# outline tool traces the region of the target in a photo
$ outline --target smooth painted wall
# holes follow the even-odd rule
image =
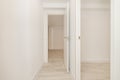
[[[32,63],[30,63],[32,67],[32,74],[33,78],[35,77],[40,70],[42,66],[44,61],[43,58],[43,41],[44,43],[43,39],[43,35],[44,37],[43,32],[44,31],[43,28],[44,28],[43,25],[43,11],[42,4],[41,0],[31,0],[30,11],[30,25],[31,27],[30,31],[29,35],[30,33],[30,37],[31,43],[30,41],[31,47],[30,45],[31,54],[31,58],[32,62],[31,60]]]
[[[1,29],[2,33],[1,31],[1,50],[2,50],[0,54],[1,58],[0,76],[0,80],[22,80],[20,79],[24,80],[28,79],[29,73],[30,72],[28,72],[30,68],[29,69],[28,64],[27,59],[28,61],[27,53],[26,44],[24,41],[23,43],[25,36],[23,36],[23,32],[25,31],[27,25],[25,25],[29,23],[25,21],[29,20],[27,19],[29,18],[25,15],[29,15],[27,14],[29,13],[24,10],[26,10],[30,8],[26,6],[30,5],[29,4],[29,1],[25,0],[23,5],[21,2],[23,1],[7,0],[2,1],[4,0],[2,0],[1,5],[2,3],[1,7],[1,11],[0,12],[2,12],[2,19],[1,17],[2,22],[1,25],[2,23]],[[24,9],[23,8],[23,7],[20,7],[21,5],[24,6]],[[22,12],[18,13],[19,11],[23,11]],[[20,29],[20,30],[17,29],[21,28]],[[24,12],[23,14],[23,12],[24,11],[26,12]],[[17,9],[18,9],[19,9],[18,11]],[[20,35],[19,33],[20,31]],[[25,33],[24,35],[26,35]]]
[[[39,4],[40,6],[40,1],[36,0],[1,0],[0,3],[0,66],[0,80],[34,80],[32,79],[36,76],[35,75],[42,65],[42,50],[43,44],[42,46],[43,40],[43,36],[42,34],[43,28],[41,24],[41,14],[40,9],[41,11]]]

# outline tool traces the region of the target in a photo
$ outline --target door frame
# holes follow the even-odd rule
[[[110,74],[111,72],[110,76],[111,80],[120,80],[120,74],[119,76],[120,72],[120,57],[119,59],[120,55],[119,52],[120,54],[120,46],[119,48],[120,44],[120,34],[119,36],[120,30],[120,26],[119,28],[120,24],[120,21],[119,23],[120,19],[120,9],[119,11],[120,4],[119,6],[120,0],[111,0],[111,30],[110,34],[111,40],[111,48],[110,46],[111,50],[110,52],[111,54],[110,61],[111,59],[110,63],[111,62],[110,66],[111,65],[110,71],[111,69]]]
[[[79,0],[75,0],[75,5],[76,3],[75,10],[75,16],[76,20],[75,25],[76,25],[75,29],[76,33],[75,32],[76,42],[75,46],[76,45],[75,59],[76,64],[75,62],[75,69],[76,67],[75,72],[75,80],[81,80],[81,39],[80,41],[81,33],[81,1]]]

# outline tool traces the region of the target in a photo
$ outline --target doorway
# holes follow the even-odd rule
[[[65,63],[64,58],[66,58],[64,54],[65,54],[64,51],[64,15],[48,15],[48,63],[51,63],[51,65],[57,68],[66,66],[64,65]]]
[[[49,62],[48,58],[49,60],[49,54],[48,56],[49,51],[47,51],[51,48],[52,49],[58,49],[63,50],[59,52],[64,52],[63,56],[64,58],[64,64],[66,68],[66,71],[69,72],[70,61],[69,60],[69,53],[70,55],[69,50],[69,13],[68,8],[59,8],[55,9],[51,8],[53,9],[49,8],[51,9],[45,9],[44,12],[44,59],[45,63],[48,63]],[[52,29],[52,31],[49,35],[49,33],[51,29]],[[53,36],[53,38],[52,38],[49,36]],[[51,28],[50,29],[51,25],[53,27]]]
[[[64,79],[71,80],[72,78],[69,71],[70,62],[69,59],[69,53],[70,55],[69,50],[69,13],[68,8],[64,7],[66,8],[48,8],[44,9],[44,57],[45,65],[44,65],[42,70],[40,74],[41,74],[42,78],[48,80],[48,77],[50,77],[50,79],[62,79],[60,80]],[[44,73],[45,75],[46,76],[42,76]]]
[[[110,80],[110,66],[111,62],[110,61],[110,23],[110,0],[81,0],[81,80]]]

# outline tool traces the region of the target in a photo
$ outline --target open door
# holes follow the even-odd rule
[[[69,47],[70,46],[69,41],[70,40],[69,37],[69,2],[67,2],[67,6],[65,10],[64,21],[64,58],[65,66],[67,70],[68,73],[70,71],[69,66],[70,68],[70,60]]]

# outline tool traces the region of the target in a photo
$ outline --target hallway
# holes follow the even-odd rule
[[[74,80],[70,77],[72,76],[66,71],[64,64],[64,57],[63,50],[49,50],[49,63],[48,64],[44,64],[44,65],[37,78],[37,80]]]

